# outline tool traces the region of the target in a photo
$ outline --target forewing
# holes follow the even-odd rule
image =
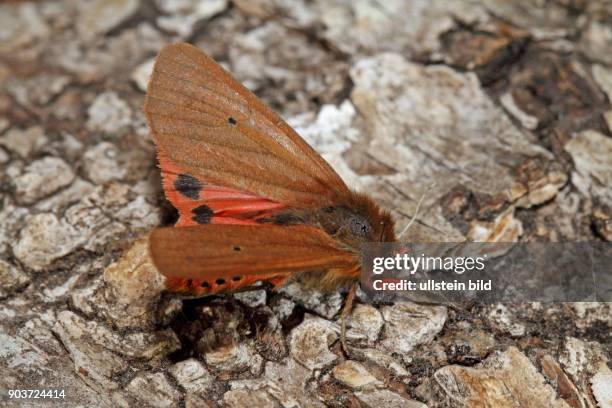
[[[251,285],[257,281],[267,281],[276,286],[295,273],[311,271],[325,271],[334,270],[340,275],[352,273],[359,268],[359,261],[356,255],[338,248],[336,242],[322,230],[307,226],[290,226],[286,227],[270,225],[253,226],[249,225],[199,225],[182,228],[160,228],[153,231],[149,238],[150,252],[154,265],[167,279],[167,285],[171,290],[198,295],[232,291]]]
[[[190,214],[184,216],[182,208],[194,210],[194,199],[179,193],[171,198],[176,179],[182,175],[200,181],[205,192],[207,185],[213,189],[226,189],[232,194],[244,194],[248,203],[264,211],[273,211],[284,206],[314,208],[336,202],[349,193],[345,184],[329,165],[286,123],[214,61],[197,48],[183,42],[164,47],[157,58],[152,76],[149,83],[144,110],[157,147],[167,195],[182,214],[183,225],[189,225]],[[198,196],[199,204],[206,205],[206,198]],[[230,206],[238,203],[231,201]]]

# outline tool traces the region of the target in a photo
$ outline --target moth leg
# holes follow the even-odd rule
[[[353,304],[356,293],[359,283],[355,282],[351,287],[348,294],[340,316],[341,320],[341,344],[344,351],[348,355],[349,350],[346,341],[346,321],[352,309]]]

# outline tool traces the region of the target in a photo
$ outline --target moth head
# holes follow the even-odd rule
[[[324,208],[320,213],[318,220],[320,225],[332,236],[355,250],[359,250],[361,244],[372,242],[392,242],[396,240],[394,229],[394,222],[389,212],[380,208],[372,199],[365,195],[355,193],[349,202]]]
[[[355,193],[353,198],[354,202],[353,208],[357,209],[357,214],[367,221],[368,227],[368,242],[392,242],[396,241],[395,231],[395,223],[389,211],[382,208],[367,195]]]

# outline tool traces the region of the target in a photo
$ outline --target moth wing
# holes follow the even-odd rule
[[[160,228],[153,231],[149,238],[150,253],[155,266],[167,279],[166,285],[170,290],[198,295],[210,294],[237,290],[251,285],[257,281],[267,281],[276,285],[280,284],[293,274],[310,271],[328,271],[332,269],[341,277],[358,273],[360,263],[357,255],[338,248],[335,240],[320,229],[308,226],[242,225],[211,225],[188,226],[183,228]]]
[[[164,47],[157,58],[149,84],[144,109],[157,148],[167,196],[181,212],[184,225],[189,225],[190,214],[184,214],[200,205],[208,205],[206,194],[211,189],[216,192],[217,208],[212,208],[214,217],[238,217],[250,211],[274,211],[282,207],[314,208],[328,205],[349,194],[347,186],[323,158],[319,155],[286,123],[212,59],[191,44],[179,43]],[[185,187],[186,195],[177,186],[178,177],[193,181]],[[231,208],[234,212],[231,216],[227,215],[226,208]]]

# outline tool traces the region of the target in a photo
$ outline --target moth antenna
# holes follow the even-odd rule
[[[436,183],[433,183],[430,188],[426,189],[421,196],[417,204],[417,206],[413,215],[409,222],[403,229],[398,236],[399,240],[408,230],[412,225],[416,219],[418,215],[421,205],[426,195],[429,191],[431,189],[435,187]]]

